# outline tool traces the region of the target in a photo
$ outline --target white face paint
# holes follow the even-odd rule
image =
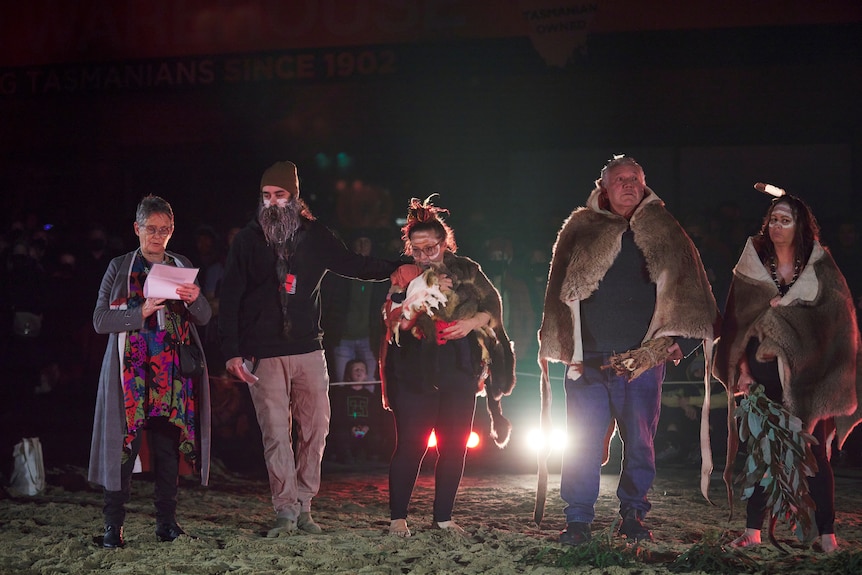
[[[287,205],[289,200],[284,198],[276,199],[275,204],[280,208],[285,208]],[[269,199],[263,199],[263,206],[267,208],[272,207],[272,201]]]
[[[786,229],[794,227],[796,222],[791,210],[787,204],[781,203],[774,208],[770,216],[768,227],[777,227]]]

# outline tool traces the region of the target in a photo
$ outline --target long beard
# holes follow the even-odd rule
[[[292,199],[283,208],[276,205],[265,206],[261,203],[258,213],[258,219],[263,231],[267,244],[273,247],[282,258],[287,256],[295,234],[302,224],[300,203]]]

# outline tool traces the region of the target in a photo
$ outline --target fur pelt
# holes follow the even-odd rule
[[[713,369],[714,374],[726,387],[729,403],[738,390],[739,364],[750,339],[755,336],[761,342],[755,355],[762,360],[778,359],[784,406],[801,420],[809,433],[820,420],[828,418],[827,436],[831,435],[833,420],[839,449],[862,416],[858,400],[862,387],[858,366],[862,352],[853,303],[847,284],[829,253],[816,242],[808,262],[796,282],[773,308],[769,302],[780,293],[749,239],[734,270],[721,331],[717,341]],[[727,447],[724,476],[729,507],[733,509],[733,488],[732,473],[739,442],[738,430],[733,411],[729,409]]]
[[[564,224],[555,243],[540,332],[540,358],[569,364],[581,357],[580,334],[574,329],[571,306],[591,295],[620,252],[622,235],[630,225],[636,243],[645,256],[650,277],[657,287],[657,302],[653,317],[643,341],[666,335],[699,339],[711,339],[719,318],[716,304],[698,252],[678,222],[665,210],[663,202],[649,189],[645,198],[629,221],[610,212],[596,209],[599,189],[592,192],[588,206],[576,209]]]
[[[630,227],[634,233],[634,241],[644,255],[650,279],[656,284],[656,306],[643,342],[665,336],[701,339],[710,347],[719,319],[717,307],[698,251],[680,225],[664,208],[664,204],[650,188],[646,189],[644,198],[629,220],[604,209],[600,203],[602,191],[597,187],[591,193],[586,206],[574,210],[565,222],[555,242],[539,336],[539,361],[541,369],[541,424],[543,431],[550,428],[551,391],[547,362],[560,362],[570,365],[582,362],[583,354],[579,321],[580,303],[598,289],[600,282],[620,252],[623,233]],[[534,519],[538,525],[542,519],[547,488],[547,451],[539,455],[539,478]],[[605,453],[616,422],[611,422],[606,438]],[[711,470],[711,460],[704,459],[701,471]]]
[[[441,306],[446,304],[448,299],[441,289],[438,275],[432,268],[419,274],[410,281],[405,292],[405,299],[402,305],[402,316],[409,321],[417,314],[423,313],[431,318]]]
[[[486,379],[477,382],[477,390],[486,395],[486,405],[491,421],[491,435],[498,447],[504,447],[508,442],[511,431],[511,423],[503,415],[501,398],[512,393],[516,382],[514,348],[502,323],[502,305],[499,293],[487,278],[475,261],[446,252],[442,264],[423,272],[419,278],[413,278],[415,270],[407,270],[399,282],[422,282],[433,294],[437,289],[443,294],[445,301],[435,296],[434,301],[439,305],[432,310],[433,315],[425,313],[417,314],[414,330],[421,331],[423,337],[436,338],[435,320],[450,322],[475,316],[480,310],[489,313],[492,319],[489,325],[476,330],[476,335],[487,356],[488,370]],[[444,274],[452,280],[452,288],[440,291],[437,276]],[[392,291],[405,291],[407,287],[397,283],[394,276]],[[398,321],[397,315],[389,311],[390,323]],[[398,327],[393,323],[392,334],[397,333]]]
[[[750,338],[755,337],[761,341],[756,357],[766,359],[778,358],[783,391],[783,402],[789,411],[801,419],[809,433],[820,420],[835,417],[839,448],[862,416],[857,399],[862,390],[862,383],[857,372],[860,350],[859,337],[853,301],[845,280],[829,253],[817,244],[799,278],[775,308],[771,307],[769,301],[780,294],[757,255],[750,239],[735,269],[726,307],[725,319],[717,345],[714,373],[731,394],[737,391],[738,365]]]

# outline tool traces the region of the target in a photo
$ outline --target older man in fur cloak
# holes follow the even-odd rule
[[[703,339],[711,343],[719,314],[699,253],[678,222],[668,213],[659,197],[646,186],[643,169],[634,159],[618,155],[605,166],[585,206],[575,210],[566,221],[555,244],[540,332],[539,360],[542,366],[543,426],[548,425],[550,394],[546,362],[562,362],[568,367],[565,380],[568,439],[561,475],[561,496],[565,501],[566,529],[559,536],[563,544],[576,545],[589,541],[602,464],[606,461],[608,441],[616,423],[626,450],[617,491],[622,521],[618,532],[632,541],[653,538],[642,522],[651,505],[646,495],[655,478],[654,438],[660,413],[661,388],[667,360],[678,360],[697,349]],[[540,456],[540,471],[535,520],[541,522],[547,479],[546,464]],[[632,373],[621,373],[610,367],[624,362]]]

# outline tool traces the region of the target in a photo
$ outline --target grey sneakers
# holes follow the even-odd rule
[[[282,533],[288,534],[297,531],[297,529],[310,534],[321,534],[322,530],[312,517],[310,512],[302,511],[296,519],[285,517],[277,516],[274,527],[267,532],[266,536],[270,538],[278,537]]]
[[[289,533],[297,529],[297,520],[285,517],[277,517],[274,527],[267,532],[266,537],[271,538],[277,537],[282,533]]]
[[[301,530],[311,534],[318,534],[322,532],[322,530],[318,524],[317,525],[311,516],[310,512],[303,511],[300,514],[296,523],[296,526]]]

